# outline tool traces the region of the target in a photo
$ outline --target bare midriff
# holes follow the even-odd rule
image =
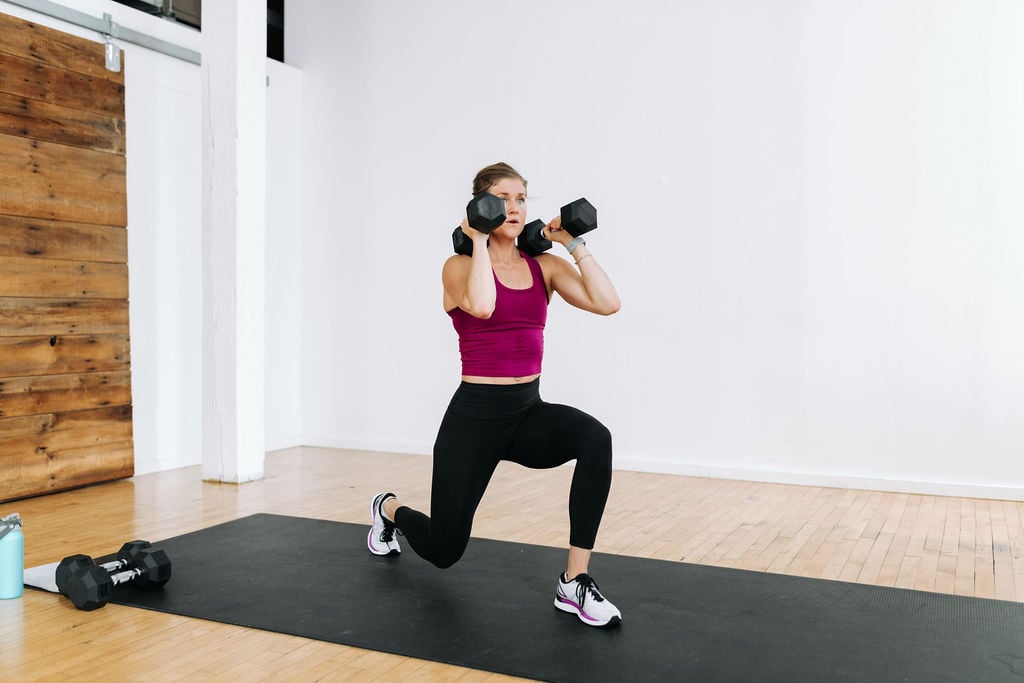
[[[494,377],[478,376],[462,375],[461,380],[466,383],[477,384],[506,385],[528,383],[540,377],[540,373],[535,374],[522,377]]]

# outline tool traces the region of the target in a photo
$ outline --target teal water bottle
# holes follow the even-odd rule
[[[22,529],[22,523],[19,514],[15,513],[3,517],[0,521],[0,599],[8,599],[21,597],[24,589],[24,539]]]

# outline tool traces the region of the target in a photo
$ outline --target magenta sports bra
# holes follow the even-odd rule
[[[524,255],[532,274],[533,284],[527,289],[509,289],[494,275],[496,287],[496,305],[491,317],[487,319],[476,318],[458,307],[448,311],[458,335],[463,375],[487,377],[523,377],[540,373],[543,359],[544,331],[547,316],[548,298],[541,268],[534,258]]]

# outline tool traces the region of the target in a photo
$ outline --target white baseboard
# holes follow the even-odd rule
[[[297,434],[266,440],[265,447],[267,453],[274,451],[283,450],[296,447],[303,445],[303,437]]]
[[[433,443],[411,440],[378,440],[356,439],[310,435],[306,435],[301,441],[304,446],[378,452],[425,455],[431,454],[433,449]]]
[[[148,459],[140,458],[136,452],[134,467],[136,476],[177,469],[198,465],[202,464],[202,457],[200,453],[183,454],[171,457],[164,457],[156,459]]]
[[[710,478],[823,487],[956,497],[962,497],[1018,501],[1024,501],[1024,488],[972,483],[896,479],[865,476],[717,467],[710,467],[680,462],[616,456],[614,469],[622,470]]]
[[[1003,486],[980,483],[915,480],[835,474],[720,467],[714,467],[650,458],[633,457],[616,454],[613,467],[618,470],[770,483],[929,495],[1017,501],[1024,501],[1024,487]],[[308,446],[377,452],[429,455],[432,451],[432,443],[418,441],[366,440],[306,435],[301,443]]]

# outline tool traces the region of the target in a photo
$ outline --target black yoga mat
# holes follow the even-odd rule
[[[623,624],[609,629],[594,629],[552,606],[556,578],[565,561],[566,550],[473,538],[462,562],[440,571],[407,551],[399,558],[373,557],[364,546],[368,526],[268,514],[259,514],[159,542],[173,560],[173,577],[161,592],[147,592],[130,587],[120,588],[113,602],[546,681],[1020,681],[1024,676],[1024,604],[869,586],[596,553],[590,568],[604,591],[623,611]]]

